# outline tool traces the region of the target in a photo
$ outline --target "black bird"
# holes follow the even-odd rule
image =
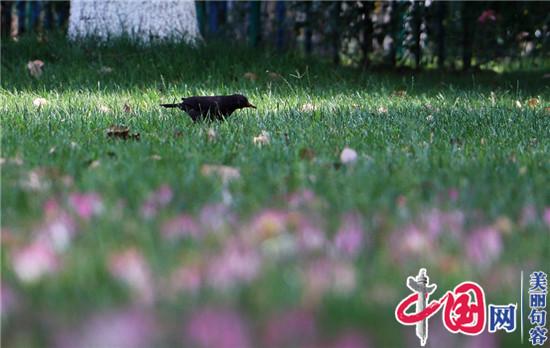
[[[253,108],[257,108],[251,104],[245,96],[238,94],[233,95],[225,96],[201,96],[182,98],[182,103],[168,104],[159,104],[162,106],[168,108],[178,108],[184,111],[195,121],[202,119],[220,120],[232,114],[235,110],[248,107]]]

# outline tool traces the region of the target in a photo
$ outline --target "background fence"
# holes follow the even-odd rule
[[[466,69],[499,63],[522,62],[529,59],[529,66],[535,66],[549,56],[550,3],[546,2],[386,1],[237,1],[195,1],[201,35],[208,41],[224,39],[272,48],[282,51],[290,51],[332,59],[333,63],[368,67],[373,65],[391,67],[434,67],[456,69]],[[9,35],[16,37],[27,32],[44,33],[58,29],[65,30],[71,2],[43,1],[2,1],[2,32],[4,38]]]

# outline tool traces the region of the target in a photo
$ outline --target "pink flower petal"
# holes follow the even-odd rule
[[[287,199],[289,206],[295,208],[308,205],[314,202],[316,198],[314,192],[310,190],[306,189],[296,192],[295,192],[289,195]]]
[[[93,216],[100,214],[103,210],[103,206],[101,198],[98,193],[74,193],[69,196],[69,202],[79,217],[85,220],[89,220]]]
[[[199,217],[200,224],[207,230],[216,232],[232,225],[236,222],[235,216],[231,213],[227,205],[220,203],[216,204],[208,204],[203,207],[200,212]]]
[[[18,307],[19,301],[18,297],[14,291],[10,287],[5,284],[4,280],[0,286],[0,315],[3,321]]]
[[[493,261],[497,260],[501,253],[503,248],[503,243],[501,237],[501,235],[496,228],[490,226],[476,229],[469,234],[465,242],[466,254],[469,260],[479,267],[488,267]]]
[[[359,216],[355,214],[347,214],[344,218],[342,223],[334,239],[334,245],[341,253],[347,256],[353,257],[357,256],[363,247],[365,242],[363,227]]]
[[[58,334],[56,340],[57,346],[61,348],[84,347],[94,348],[99,347],[138,348],[144,348],[153,347],[157,329],[154,319],[150,313],[142,309],[132,308],[120,310],[114,310],[107,312],[100,312],[88,318],[80,325],[63,331]]]
[[[171,240],[186,237],[198,238],[200,236],[201,232],[199,227],[195,221],[194,218],[186,214],[182,214],[178,216],[169,220],[163,224],[162,229],[162,235],[166,238]]]
[[[213,257],[208,265],[207,276],[207,282],[214,288],[223,290],[231,287],[243,282],[249,282],[256,278],[259,272],[261,264],[261,260],[259,254],[253,249],[236,241],[229,241],[223,251],[218,255]]]
[[[135,294],[140,302],[147,304],[153,303],[154,295],[153,280],[149,266],[141,253],[136,248],[128,248],[128,249],[112,254],[109,259],[109,270],[113,277],[126,284]]]
[[[59,268],[60,263],[53,249],[50,244],[37,240],[19,250],[15,251],[12,256],[12,264],[16,275],[22,282],[29,283],[35,282],[47,275],[55,273]]]
[[[248,233],[247,231],[248,236],[246,236],[252,240],[257,241],[265,240],[281,233],[287,229],[288,217],[288,212],[271,209],[266,209],[255,216],[252,221]]]
[[[326,243],[326,238],[324,232],[320,229],[316,227],[313,223],[301,215],[297,227],[298,240],[298,244],[301,250],[306,251],[313,251],[322,249]]]
[[[37,239],[51,244],[53,249],[58,252],[63,252],[68,248],[77,231],[76,224],[71,215],[57,207],[57,212],[51,211],[52,206],[46,209],[51,209],[46,214],[47,221],[40,228],[37,233]]]
[[[157,191],[152,192],[142,205],[141,212],[143,217],[147,219],[154,217],[158,212],[158,210],[164,207],[170,203],[173,197],[173,192],[170,186],[166,185],[163,185],[156,190]]]
[[[550,228],[550,207],[546,207],[544,213],[544,220],[547,226]]]
[[[358,332],[352,331],[348,331],[338,337],[332,347],[335,348],[367,348],[372,347],[368,340],[365,336]]]
[[[268,321],[264,339],[267,347],[295,347],[302,346],[308,342],[312,341],[315,337],[316,331],[314,316],[310,312],[298,309],[294,309],[277,314]]]
[[[191,346],[199,348],[247,348],[251,347],[251,340],[249,336],[249,328],[239,314],[230,310],[222,309],[207,308],[194,313],[189,320],[185,328],[185,333],[184,346]]]
[[[191,293],[196,293],[200,290],[202,283],[202,276],[200,267],[196,265],[184,265],[175,270],[172,274],[170,278],[170,290],[176,293],[183,291]]]

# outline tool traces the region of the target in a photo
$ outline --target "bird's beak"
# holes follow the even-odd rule
[[[249,104],[245,106],[248,107],[252,108],[257,109],[257,107],[249,103],[247,103]]]

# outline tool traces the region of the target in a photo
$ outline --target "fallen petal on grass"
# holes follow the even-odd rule
[[[18,156],[16,156],[12,158],[8,158],[0,157],[0,165],[4,165],[8,164],[13,165],[20,166],[23,164],[23,160]]]
[[[108,107],[104,105],[100,105],[98,109],[99,109],[99,111],[103,113],[107,113],[111,112],[111,109]]]
[[[39,78],[42,74],[43,73],[42,69],[45,65],[43,61],[39,60],[35,60],[33,61],[29,61],[27,64],[27,69],[32,77],[37,78]]]
[[[38,240],[14,252],[12,256],[12,263],[15,274],[23,283],[33,283],[38,281],[44,276],[55,273],[59,268],[60,262],[55,252],[49,243]]]
[[[469,261],[474,265],[481,268],[485,268],[487,267],[499,258],[503,248],[503,244],[501,235],[497,229],[491,226],[486,227],[481,227],[476,229],[469,233],[468,237],[466,239],[464,247]]]
[[[386,114],[388,113],[388,109],[385,107],[384,106],[380,106],[377,110],[378,114]]]
[[[94,169],[97,168],[101,166],[101,161],[99,160],[91,160],[88,165],[89,170],[90,169]]]
[[[316,106],[314,104],[310,103],[306,103],[302,105],[300,109],[303,112],[311,112],[316,110]]]
[[[209,141],[213,141],[216,140],[217,136],[215,129],[211,128],[209,128],[207,132],[207,137]]]
[[[109,138],[128,140],[128,139],[135,140],[140,140],[140,133],[130,133],[130,131],[129,127],[113,125],[114,126],[112,126],[108,128],[106,133]]]
[[[38,108],[42,107],[43,106],[47,105],[48,102],[47,101],[45,98],[37,98],[33,100],[33,105]]]
[[[94,313],[76,326],[73,326],[60,331],[57,335],[56,340],[56,347],[63,348],[88,347],[146,348],[155,346],[154,341],[158,327],[157,322],[151,313],[146,309],[140,308],[136,306],[135,308],[112,309],[106,311]]]
[[[258,78],[257,74],[256,74],[252,72],[247,72],[242,76],[246,79],[250,81],[256,81]]]
[[[334,239],[334,245],[339,252],[346,256],[353,257],[357,256],[364,246],[365,242],[365,238],[362,224],[360,218],[357,214],[349,214],[345,215],[341,225]]]
[[[203,279],[202,271],[200,266],[195,264],[191,265],[185,265],[181,266],[174,271],[170,276],[169,283],[169,291],[177,295],[178,293],[183,292],[194,294],[198,293],[202,285]]]
[[[267,239],[279,234],[286,230],[288,221],[288,213],[282,210],[266,209],[259,212],[252,220],[249,227],[247,229],[247,233],[250,240],[257,241]]]
[[[241,316],[236,312],[227,309],[219,308],[206,308],[193,313],[186,324],[185,329],[184,346],[189,346],[205,348],[250,348],[252,345],[248,326]]]
[[[228,182],[240,178],[240,171],[238,168],[222,165],[203,164],[201,168],[202,175],[207,176],[211,176],[215,175],[220,177],[224,182]]]
[[[527,101],[527,105],[531,108],[535,108],[540,104],[540,100],[537,98],[532,98]]]
[[[19,297],[14,290],[3,281],[0,285],[0,314],[4,321],[11,316],[11,314],[17,310],[20,304],[20,300]]]
[[[347,165],[355,163],[358,157],[357,152],[354,150],[350,148],[346,147],[347,148],[344,148],[340,155],[340,162]]]
[[[102,200],[99,194],[95,193],[72,193],[69,197],[69,202],[71,206],[79,217],[85,220],[90,220],[93,216],[98,215],[103,212],[103,205]]]
[[[308,311],[301,309],[291,309],[272,315],[267,322],[264,337],[265,346],[270,347],[298,347],[305,346],[313,340],[317,332],[314,315]]]
[[[244,283],[248,283],[257,277],[260,271],[261,265],[261,259],[259,254],[255,249],[244,244],[237,240],[229,240],[226,244],[221,252],[211,257],[207,266],[206,281],[211,287],[220,291],[224,291],[240,284]]]
[[[155,191],[150,194],[143,204],[141,209],[141,213],[144,218],[148,219],[152,218],[157,215],[158,211],[162,208],[169,204],[172,199],[173,195],[173,191],[169,185],[163,185]]]
[[[110,272],[113,277],[126,284],[134,293],[140,303],[147,304],[152,304],[154,297],[153,281],[151,271],[148,264],[142,254],[135,248],[131,247],[121,251],[111,254],[108,266]]]
[[[114,71],[113,70],[111,67],[107,66],[102,66],[99,70],[100,73],[104,74],[108,74]]]
[[[397,90],[392,93],[392,95],[395,97],[406,97],[407,95],[407,91],[403,90]]]
[[[162,227],[161,232],[164,238],[172,240],[178,239],[186,237],[199,238],[201,231],[199,227],[194,218],[189,215],[185,214],[180,215],[171,219],[164,223]]]
[[[21,187],[26,190],[33,191],[45,191],[49,189],[51,185],[51,183],[46,174],[44,168],[38,168],[28,172],[21,180],[20,183]]]
[[[270,135],[267,131],[263,130],[262,131],[258,136],[257,136],[253,138],[253,141],[254,145],[260,146],[267,145],[270,143]]]
[[[282,78],[283,77],[279,74],[274,72],[268,72],[268,75],[271,80],[277,80]]]
[[[37,235],[37,240],[43,241],[49,243],[56,252],[63,252],[68,249],[72,240],[77,232],[77,225],[71,216],[65,211],[57,207],[53,212],[50,207],[50,214],[45,214],[48,220],[39,228]]]
[[[546,207],[544,211],[544,213],[543,217],[544,221],[549,228],[550,228],[550,207]]]
[[[310,161],[314,159],[315,158],[315,154],[314,150],[308,147],[303,147],[305,148],[300,149],[299,153],[300,159]]]

